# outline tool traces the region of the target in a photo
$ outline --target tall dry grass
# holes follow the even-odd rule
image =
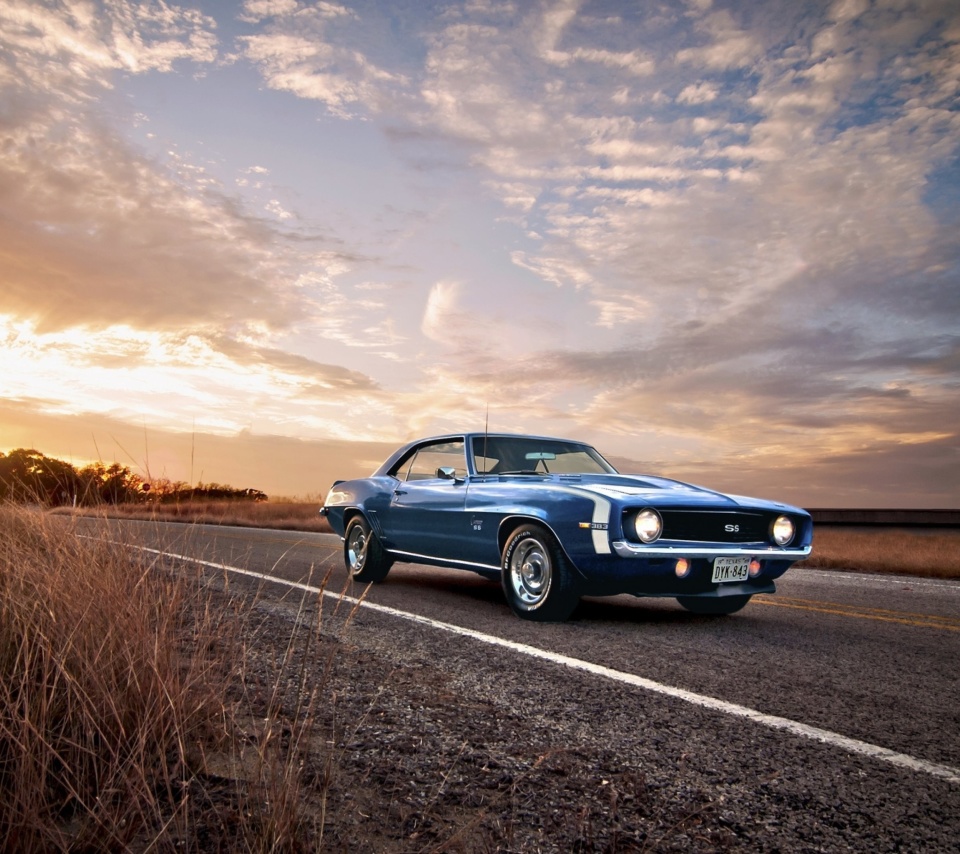
[[[812,556],[796,565],[802,567],[947,578],[960,578],[960,531],[943,529],[916,529],[894,528],[853,529],[840,526],[815,526]]]
[[[57,508],[51,512],[57,514],[79,514],[99,516],[106,514],[115,518],[243,526],[330,533],[331,529],[327,521],[318,512],[323,500],[312,502],[287,500],[262,502],[227,500],[195,500],[166,504],[125,504],[92,508]]]
[[[297,747],[310,736],[317,693],[304,690],[286,719],[282,707],[292,678],[283,661],[272,690],[248,704],[245,646],[257,640],[245,635],[235,610],[248,607],[223,597],[217,602],[199,579],[173,575],[143,555],[117,548],[105,538],[81,539],[61,522],[36,511],[0,505],[0,850],[26,852],[117,850],[310,850],[315,830],[304,815]],[[311,650],[298,649],[300,667]]]

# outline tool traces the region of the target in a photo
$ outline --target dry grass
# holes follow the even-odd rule
[[[914,529],[898,528],[852,529],[841,527],[821,526],[815,528],[813,553],[810,558],[796,565],[802,567],[947,578],[960,578],[960,531],[949,529]]]
[[[245,705],[247,675],[243,672],[246,646],[257,641],[243,636],[239,600],[212,602],[212,592],[197,579],[171,575],[145,558],[102,539],[83,539],[38,511],[0,505],[0,850],[26,852],[101,850],[310,850],[316,837],[303,813],[296,748],[311,732],[317,690],[299,695],[288,724],[281,715],[282,686],[297,680],[283,666],[273,689],[260,687],[256,711]],[[212,771],[212,765],[244,769],[242,774]],[[260,721],[256,738],[250,739],[249,720]],[[310,653],[300,648],[300,661]]]
[[[259,502],[230,500],[208,501],[198,500],[167,504],[133,504],[87,508],[57,508],[51,512],[58,514],[68,514],[75,513],[98,516],[106,514],[114,518],[118,518],[257,527],[315,532],[331,532],[330,525],[317,513],[323,501],[265,501]]]

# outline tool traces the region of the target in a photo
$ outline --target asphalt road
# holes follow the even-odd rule
[[[960,582],[792,569],[778,584],[778,594],[758,597],[739,614],[722,618],[696,617],[672,601],[626,597],[584,600],[572,620],[564,624],[533,624],[519,620],[508,609],[498,585],[471,573],[397,564],[383,584],[371,587],[349,630],[351,643],[408,661],[425,661],[455,675],[464,695],[493,696],[546,721],[620,743],[653,761],[688,763],[700,780],[715,778],[730,799],[763,797],[763,808],[832,816],[888,830],[894,851],[913,839],[918,850],[960,850]],[[329,535],[218,527],[126,523],[117,540],[281,580],[278,584],[233,571],[235,583],[259,584],[262,596],[298,604],[306,594],[288,582],[315,586],[330,571],[327,589],[359,597],[363,589],[345,581],[339,538]],[[835,850],[843,829],[818,827],[816,817],[810,827],[810,850]],[[773,823],[795,820],[781,815]]]

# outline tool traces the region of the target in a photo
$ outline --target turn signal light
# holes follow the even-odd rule
[[[749,565],[749,573],[750,577],[755,577],[761,573],[762,567],[760,561],[756,559],[752,559]]]
[[[677,560],[675,567],[675,573],[678,578],[685,578],[690,572],[691,566],[690,561],[684,558],[682,558]]]

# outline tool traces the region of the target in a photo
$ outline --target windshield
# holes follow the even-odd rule
[[[617,471],[599,455],[596,450],[584,444],[559,440],[524,437],[478,436],[473,439],[474,462],[477,473],[504,474],[613,474]]]

